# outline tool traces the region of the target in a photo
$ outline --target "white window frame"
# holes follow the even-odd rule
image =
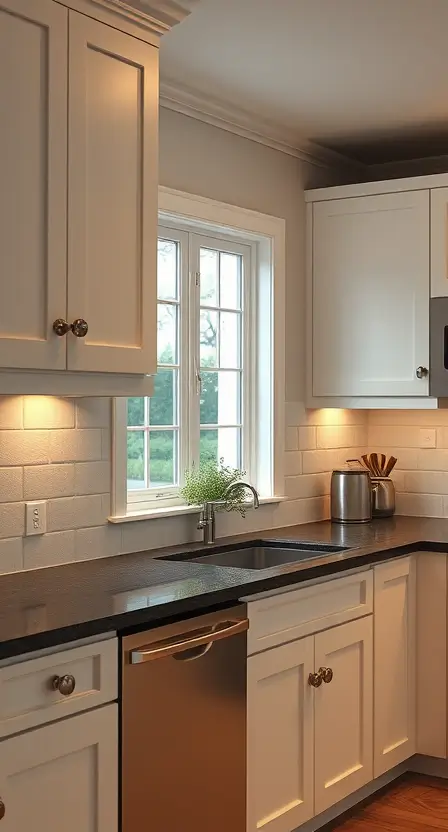
[[[283,458],[284,454],[285,362],[285,220],[159,186],[159,223],[173,234],[182,236],[186,231],[192,231],[224,248],[227,240],[230,249],[250,250],[250,275],[245,275],[244,288],[253,318],[245,332],[256,334],[243,346],[248,364],[244,366],[246,381],[243,396],[243,423],[257,427],[250,432],[250,447],[245,449],[244,463],[253,482],[269,502],[284,495]],[[162,499],[147,498],[148,492],[132,495],[127,493],[126,461],[127,407],[126,398],[114,399],[114,440],[112,506],[111,520],[117,522],[196,511],[195,507],[186,507],[178,493],[168,486]],[[181,378],[180,417],[182,428],[190,438],[192,414],[188,407],[188,396],[184,387],[193,376],[190,362],[188,377]],[[180,348],[185,350],[188,337],[196,337],[196,328],[183,321],[181,316]],[[186,442],[182,443],[184,452],[180,460],[181,470],[185,470],[192,453]],[[189,362],[193,361],[197,351],[189,343]],[[194,305],[189,297],[190,313]],[[266,339],[266,329],[271,337]]]

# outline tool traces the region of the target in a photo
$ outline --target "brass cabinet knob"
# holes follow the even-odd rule
[[[331,682],[333,678],[333,670],[330,668],[324,667],[320,667],[318,673],[322,675],[321,676],[323,680],[323,682],[327,684]]]
[[[70,324],[64,319],[60,318],[53,321],[53,331],[60,337],[67,335],[71,331],[77,338],[84,338],[88,331],[88,324],[84,319],[80,318],[74,320],[72,324]]]
[[[61,695],[65,696],[69,696],[74,692],[76,683],[74,675],[67,674],[62,676],[54,676],[51,681],[51,686],[54,691],[58,691]]]
[[[422,379],[427,377],[429,373],[428,369],[426,367],[420,366],[416,369],[416,375],[418,379]]]
[[[318,673],[310,673],[308,679],[308,684],[311,686],[316,688],[321,686],[323,680],[322,675],[320,671],[316,672]]]
[[[71,325],[71,329],[74,335],[79,338],[83,338],[87,335],[88,329],[88,325],[86,321],[81,318],[77,318],[79,319],[75,319]]]
[[[53,330],[57,335],[61,337],[66,335],[70,331],[71,327],[69,323],[64,319],[60,318],[53,321]]]
[[[3,800],[0,799],[0,821],[5,816],[6,808],[4,803]]]

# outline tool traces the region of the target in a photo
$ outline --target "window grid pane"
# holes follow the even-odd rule
[[[242,465],[243,451],[242,397],[243,391],[243,357],[242,353],[243,335],[242,292],[243,272],[241,255],[218,251],[218,278],[210,299],[210,274],[203,275],[203,263],[210,264],[212,250],[200,248],[201,277],[199,346],[201,373],[199,462],[224,459],[225,463],[238,468]],[[203,289],[204,276],[207,290]]]
[[[245,439],[245,427],[243,423],[243,394],[246,370],[243,351],[245,320],[243,312],[243,289],[245,260],[242,255],[221,249],[211,241],[211,246],[199,246],[199,263],[191,268],[200,268],[199,313],[199,353],[202,387],[198,404],[199,422],[195,424],[199,437],[199,461],[224,458],[226,464],[242,468]],[[166,491],[179,485],[181,446],[188,438],[181,438],[180,407],[180,380],[187,357],[181,354],[180,339],[181,291],[186,296],[186,284],[181,286],[180,262],[184,255],[179,242],[159,237],[158,246],[158,287],[157,291],[158,345],[158,371],[153,397],[128,400],[128,488],[153,491],[155,498],[159,489]],[[195,396],[196,387],[192,380],[188,386],[189,396]]]

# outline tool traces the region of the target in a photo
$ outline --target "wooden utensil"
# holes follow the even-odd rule
[[[364,454],[361,458],[364,464],[368,470],[372,473],[372,471],[369,457],[367,456],[369,455]]]
[[[391,473],[397,462],[397,458],[393,456],[391,456],[388,461],[385,470],[385,477],[389,477]]]
[[[378,459],[378,454],[374,452],[370,454],[370,461],[372,470],[374,474],[374,476],[381,476]]]
[[[385,476],[386,459],[386,455],[382,452],[380,455],[380,471],[382,476]]]

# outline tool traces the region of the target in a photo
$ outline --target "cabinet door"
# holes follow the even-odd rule
[[[248,658],[248,700],[247,704],[248,732],[248,832],[255,832],[261,828],[267,832],[289,832],[313,816],[313,690],[308,684],[308,676],[313,670],[314,637],[309,637]]]
[[[3,832],[21,832],[32,829],[38,832],[49,832],[60,828],[67,832],[116,832],[118,827],[118,733],[117,726],[118,714],[116,705],[110,705],[103,708],[31,731],[3,741],[0,746],[0,797],[5,807],[5,814],[1,823]]]
[[[431,297],[444,297],[448,296],[448,188],[438,188],[431,191]]]
[[[373,690],[372,670],[373,636],[372,615],[318,634],[315,638],[315,668],[331,668],[333,675],[331,682],[323,684],[314,691],[315,705],[315,813],[319,814],[373,779],[373,748],[372,744],[373,722],[372,694]]]
[[[5,368],[64,369],[66,365],[66,343],[52,331],[53,321],[66,313],[66,191],[67,99],[67,9],[49,0],[0,0],[0,184],[0,365]]]
[[[158,50],[132,37],[75,12],[69,12],[69,127],[68,320],[85,319],[89,328],[85,338],[68,335],[68,368],[72,370],[149,374],[156,371],[156,304],[158,69]]]
[[[415,689],[416,685],[415,664],[415,558],[404,558],[377,566],[374,570],[374,720],[374,777],[379,776],[415,753],[416,717]]]
[[[313,318],[312,361],[313,396],[428,396],[428,380],[416,378],[416,367],[429,365],[429,191],[415,191],[326,201],[314,205],[313,216],[312,312]]]

